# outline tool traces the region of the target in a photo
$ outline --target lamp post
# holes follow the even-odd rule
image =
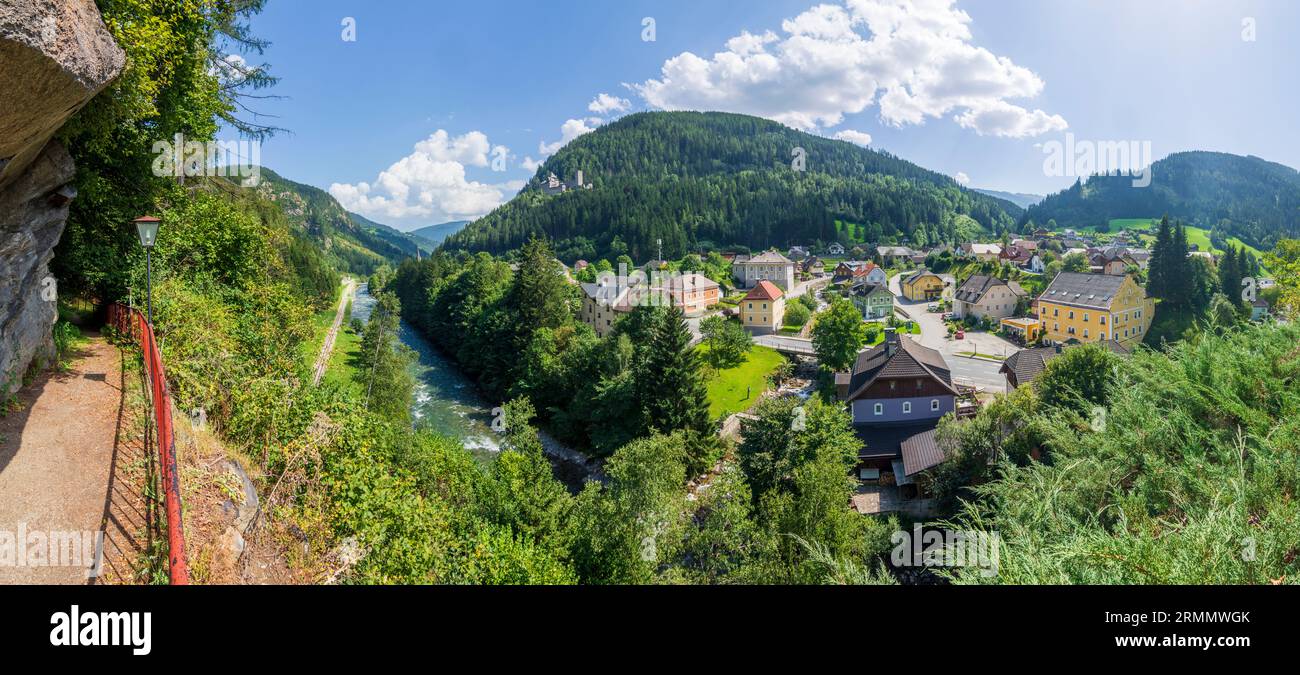
[[[155,244],[161,221],[158,217],[143,216],[133,221],[136,226],[140,242],[146,251],[147,261],[147,315],[150,326],[152,326],[152,316],[151,263],[151,250]]]

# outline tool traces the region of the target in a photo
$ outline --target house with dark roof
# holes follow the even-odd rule
[[[1006,281],[990,275],[972,275],[958,288],[953,297],[953,314],[960,319],[970,317],[981,319],[988,317],[997,320],[1010,317],[1015,314],[1020,299],[1027,297],[1027,293],[1016,281]]]
[[[902,458],[902,446],[906,441],[935,427],[942,416],[955,410],[957,394],[946,362],[939,352],[900,335],[890,327],[882,344],[860,353],[851,371],[835,374],[838,398],[850,405],[855,428],[866,447],[859,452],[861,468],[891,469],[894,461]]]
[[[1155,302],[1131,276],[1062,272],[1055,278],[1038,298],[1037,317],[1043,326],[1043,340],[1053,344],[1114,340],[1127,347],[1140,342],[1150,327],[1155,314]]]
[[[1064,350],[1078,345],[1056,346],[1020,350],[1005,360],[999,372],[1005,376],[1007,381],[1006,392],[1010,392],[1022,385],[1032,382],[1045,370],[1047,362],[1061,354]],[[1119,355],[1128,355],[1130,350],[1114,340],[1108,340],[1098,344]]]
[[[753,288],[759,281],[766,280],[787,291],[795,288],[795,263],[777,251],[765,251],[742,261],[739,257],[733,262],[732,268],[734,278],[741,288]]]
[[[885,284],[881,283],[859,282],[849,288],[849,297],[862,314],[864,320],[872,320],[886,318],[892,314],[895,297]]]

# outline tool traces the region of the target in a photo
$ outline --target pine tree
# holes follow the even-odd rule
[[[1221,292],[1238,307],[1242,304],[1241,290],[1242,286],[1242,281],[1245,276],[1245,251],[1229,245],[1219,265],[1219,281]]]
[[[640,380],[640,399],[652,430],[667,434],[683,429],[696,440],[711,437],[706,384],[698,355],[691,345],[691,334],[680,309],[672,308],[665,311],[660,311],[657,324],[654,328]],[[705,462],[702,456],[687,457],[687,465],[693,473],[701,471]],[[706,449],[696,444],[688,444],[702,454]]]
[[[1172,243],[1172,233],[1167,214],[1161,221],[1159,227],[1149,266],[1147,290],[1150,296],[1164,299],[1168,297],[1168,281],[1170,266],[1170,250]]]

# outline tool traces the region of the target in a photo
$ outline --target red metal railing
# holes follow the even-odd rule
[[[140,310],[113,303],[109,308],[109,323],[122,334],[136,341],[140,345],[151,391],[159,456],[160,475],[165,501],[170,584],[175,585],[187,585],[190,579],[185,549],[179,479],[176,463],[174,432],[171,408],[163,362],[152,327]]]

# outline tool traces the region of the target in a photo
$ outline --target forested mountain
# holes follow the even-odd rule
[[[560,259],[592,258],[627,253],[641,260],[657,254],[656,240],[662,239],[664,257],[675,258],[702,245],[762,247],[842,240],[890,243],[907,238],[915,245],[953,240],[958,224],[977,224],[988,230],[1006,230],[1021,213],[1015,205],[962,188],[953,179],[882,152],[796,131],[773,121],[733,113],[655,112],[630,115],[573,141],[539,167],[535,177],[517,197],[447,240],[445,248],[499,252],[517,248],[531,236],[543,233],[553,239]],[[591,187],[548,196],[540,187],[549,173],[571,182],[579,170]],[[853,225],[852,234],[843,234],[836,221]],[[794,168],[802,158],[804,171]]]
[[[318,188],[288,180],[268,168],[260,167],[261,179],[257,189],[262,196],[278,204],[293,225],[320,246],[339,270],[361,274],[369,274],[384,262],[395,263],[407,257],[415,257],[418,246],[417,240],[392,228],[347,211],[328,193]]]
[[[1045,195],[1026,193],[1019,193],[977,188],[971,188],[976,192],[996,198],[1011,202],[1023,209],[1025,209],[1041,201]]]
[[[1235,236],[1257,248],[1270,250],[1278,239],[1300,235],[1300,174],[1295,169],[1255,157],[1212,152],[1194,151],[1173,154],[1153,164],[1151,184],[1144,188],[1133,187],[1133,177],[1114,175],[1094,176],[1062,192],[1049,196],[1022,215],[1021,224],[1032,222],[1041,225],[1053,219],[1061,227],[1086,227],[1119,218],[1159,218],[1164,215],[1206,229],[1217,229],[1224,237]]]

